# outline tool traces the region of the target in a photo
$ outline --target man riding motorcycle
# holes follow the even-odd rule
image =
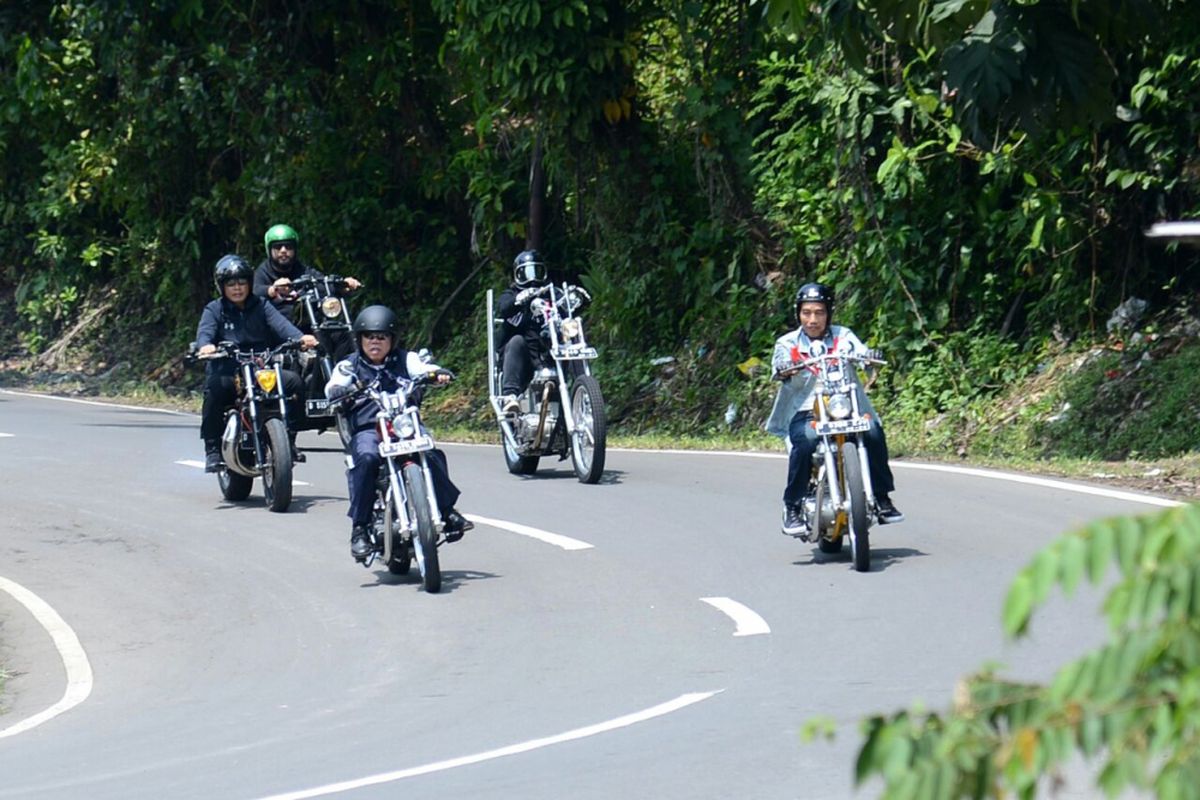
[[[513,283],[500,294],[496,314],[502,322],[499,345],[502,353],[503,384],[500,388],[502,411],[507,414],[516,413],[519,409],[518,395],[525,390],[532,378],[536,361],[543,364],[549,352],[541,336],[541,327],[530,313],[529,303],[547,283],[547,270],[538,251],[531,249],[518,253],[513,263]]]
[[[203,310],[196,334],[197,354],[203,356],[215,353],[219,341],[232,341],[242,349],[265,349],[289,340],[300,339],[302,349],[316,347],[315,336],[303,334],[272,306],[250,292],[250,284],[253,272],[243,257],[230,254],[219,259],[214,268],[214,281],[221,297],[208,303]],[[228,360],[208,361],[200,430],[206,453],[205,472],[217,472],[222,464],[220,440],[224,423],[224,410],[234,404],[236,365]],[[284,391],[290,399],[287,404],[288,426],[294,443],[296,424],[299,418],[300,376],[291,370],[282,370]],[[293,445],[296,461],[306,460]]]
[[[790,446],[787,482],[783,496],[784,507],[782,529],[785,534],[806,537],[807,530],[803,506],[809,487],[817,435],[811,423],[816,378],[811,371],[797,368],[809,355],[813,341],[821,341],[827,352],[844,352],[866,355],[871,352],[848,327],[832,324],[835,297],[832,289],[822,283],[806,283],[796,293],[795,306],[799,327],[777,338],[772,359],[773,375],[784,380],[765,428],[768,432],[788,439]],[[870,416],[872,424],[864,436],[869,459],[872,485],[875,490],[880,524],[900,523],[905,518],[888,497],[894,489],[894,480],[889,466],[886,439],[877,413],[860,386],[858,403]]]
[[[276,224],[269,228],[264,237],[264,246],[267,254],[254,273],[254,293],[271,302],[288,320],[294,320],[297,299],[290,282],[305,276],[322,277],[323,273],[301,261],[298,252],[298,235],[294,229],[285,224]],[[347,290],[352,292],[361,287],[361,283],[355,278],[348,276],[345,280]],[[334,356],[340,358],[349,354],[351,342],[346,340],[346,352],[339,353]],[[307,327],[307,320],[299,320],[301,328]]]
[[[393,390],[398,378],[408,378],[442,369],[436,365],[425,363],[414,353],[397,346],[398,319],[390,309],[380,304],[362,309],[352,324],[358,351],[337,364],[325,390],[329,401],[337,401],[352,393],[358,384],[366,385],[378,380],[384,390]],[[380,439],[376,424],[377,404],[368,397],[359,397],[347,412],[355,434],[348,448],[350,467],[347,472],[349,499],[348,515],[352,520],[351,553],[356,560],[364,561],[371,553],[369,529],[372,518],[375,487],[382,461],[379,451]],[[453,507],[461,492],[450,480],[445,453],[438,448],[428,452],[428,463],[448,541],[455,541],[474,526]],[[449,374],[440,374],[439,383],[449,380]]]

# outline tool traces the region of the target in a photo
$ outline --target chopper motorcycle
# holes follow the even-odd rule
[[[332,428],[336,430],[344,450],[348,447],[353,434],[349,422],[336,404],[332,404],[325,398],[324,387],[331,377],[335,363],[353,350],[352,322],[344,295],[347,290],[345,278],[337,275],[311,276],[307,275],[291,281],[291,290],[295,295],[300,319],[296,321],[302,330],[311,331],[318,341],[318,347],[314,353],[300,354],[297,367],[303,382],[305,396],[303,421],[298,425],[302,429],[323,432]]]
[[[509,472],[518,475],[534,474],[543,455],[558,455],[561,461],[570,455],[578,481],[589,484],[598,483],[603,473],[606,450],[606,410],[599,383],[590,371],[589,362],[597,357],[597,351],[586,342],[582,319],[577,315],[588,296],[579,289],[565,283],[545,285],[529,304],[530,314],[539,322],[551,365],[535,368],[531,383],[518,399],[520,410],[514,414],[504,414],[500,396],[502,381],[502,360],[498,342],[492,290],[487,293],[489,372],[489,398],[499,426],[504,457]]]
[[[196,361],[230,358],[237,363],[235,403],[227,412],[220,446],[224,463],[216,475],[223,497],[232,502],[248,498],[255,477],[261,477],[265,502],[270,511],[281,512],[288,510],[293,494],[293,452],[288,428],[281,362],[287,354],[299,349],[299,342],[289,341],[267,350],[239,350],[234,342],[222,341],[212,355],[196,355],[194,342],[188,359]]]
[[[372,523],[370,527],[372,550],[363,563],[367,568],[379,557],[393,574],[408,574],[415,556],[424,589],[432,594],[441,591],[442,579],[438,549],[441,544],[459,540],[463,533],[446,533],[427,459],[436,446],[433,437],[422,424],[419,405],[423,391],[438,373],[454,375],[446,370],[440,370],[407,379],[398,379],[396,389],[384,391],[377,381],[361,386],[334,402],[342,405],[365,393],[377,406],[376,425],[382,462],[377,481]]]
[[[802,370],[811,370],[816,376],[811,422],[818,439],[812,462],[812,477],[803,509],[810,533],[823,553],[840,553],[845,539],[849,540],[854,570],[862,572],[870,570],[870,527],[878,512],[871,476],[870,463],[865,437],[873,422],[871,415],[860,407],[861,384],[858,373],[859,366],[887,364],[876,357],[827,350],[820,341],[811,343],[808,358],[775,376],[782,379]]]

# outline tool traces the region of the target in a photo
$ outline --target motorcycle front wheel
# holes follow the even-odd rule
[[[286,511],[292,499],[293,479],[293,462],[290,441],[285,423],[281,419],[273,418],[266,421],[264,428],[264,459],[262,478],[265,501],[269,509],[274,512]]]
[[[385,507],[384,528],[384,535],[391,541],[391,557],[386,566],[392,574],[405,575],[410,572],[412,558],[412,554],[408,544],[402,541],[398,529],[398,514],[394,495],[389,490]]]
[[[437,533],[434,529],[428,496],[423,472],[418,463],[408,463],[403,468],[402,478],[405,485],[409,514],[415,525],[413,540],[414,552],[426,592],[437,593],[441,587],[441,576],[437,546]]]
[[[869,531],[867,509],[861,463],[855,443],[847,441],[841,447],[841,470],[844,478],[843,487],[849,506],[850,537],[851,553],[855,570],[862,572],[870,570],[870,559]]]
[[[580,482],[591,484],[598,482],[603,473],[606,450],[606,415],[604,402],[598,381],[589,374],[577,379],[572,393],[571,412],[575,431],[572,440],[572,458],[576,474]]]

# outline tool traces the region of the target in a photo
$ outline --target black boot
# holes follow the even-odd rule
[[[456,509],[452,508],[443,515],[444,523],[444,531],[447,542],[454,542],[460,540],[465,532],[474,528],[474,523],[464,517]]]
[[[205,473],[214,473],[219,471],[223,465],[223,461],[220,449],[220,440],[216,439],[207,439],[205,442],[205,452],[206,456],[205,469]]]
[[[352,528],[351,543],[351,551],[352,555],[356,560],[361,562],[366,560],[371,551],[372,547],[369,534],[369,528],[365,525],[354,525]]]

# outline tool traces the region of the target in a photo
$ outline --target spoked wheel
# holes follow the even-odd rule
[[[251,492],[253,478],[231,471],[224,465],[217,473],[218,482],[223,496],[226,500],[235,502],[245,500]]]
[[[591,484],[598,482],[603,473],[606,449],[606,415],[604,402],[598,381],[590,375],[578,377],[572,393],[571,412],[575,430],[572,442],[572,457],[576,475],[581,482]]]
[[[841,465],[844,478],[844,487],[849,507],[849,532],[852,558],[855,570],[862,572],[870,570],[870,555],[868,518],[861,463],[855,443],[847,441],[841,447]]]
[[[264,442],[263,487],[266,504],[270,510],[276,512],[286,511],[292,499],[293,477],[293,464],[291,447],[285,423],[280,419],[274,418],[266,421],[264,428],[265,433]]]
[[[394,495],[388,490],[383,527],[385,535],[391,543],[391,557],[386,565],[392,574],[405,575],[409,573],[412,559],[412,553],[407,543],[402,541],[399,533],[398,522],[398,514]]]
[[[535,473],[538,467],[540,457],[536,455],[529,456],[520,454],[511,446],[501,429],[501,443],[506,465],[509,472],[516,475],[529,475]]]
[[[413,538],[413,549],[426,591],[434,594],[441,589],[441,576],[436,538],[437,534],[433,525],[423,472],[417,463],[409,463],[404,466],[402,478],[405,484],[410,518],[414,521],[416,529]]]

